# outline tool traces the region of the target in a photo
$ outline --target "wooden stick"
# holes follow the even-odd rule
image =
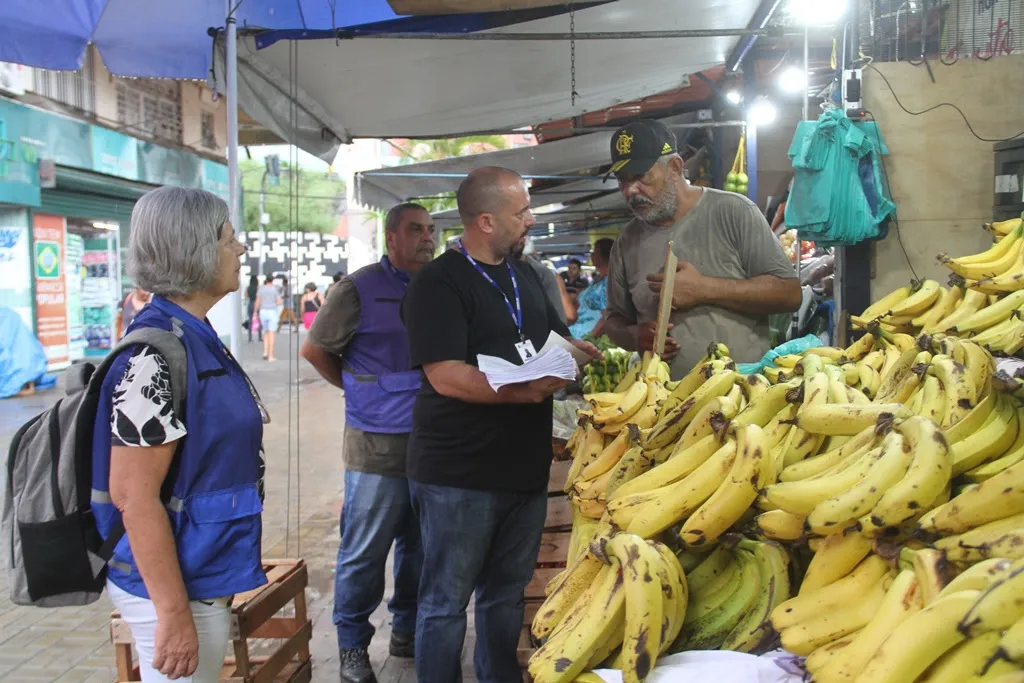
[[[663,273],[664,277],[660,295],[653,351],[661,357],[664,353],[666,338],[672,307],[672,302],[674,286],[674,275],[676,271],[678,260],[673,250],[674,242],[669,240],[666,250],[666,259]]]

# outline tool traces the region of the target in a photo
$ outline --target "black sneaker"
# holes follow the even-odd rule
[[[367,649],[353,648],[353,649],[339,649],[340,669],[340,679],[342,683],[378,683],[371,667]]]
[[[392,631],[390,639],[389,650],[392,656],[404,658],[415,658],[415,633],[403,633]]]

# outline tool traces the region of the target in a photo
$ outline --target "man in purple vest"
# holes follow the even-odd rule
[[[344,500],[340,520],[341,539],[336,568],[334,620],[339,646],[342,683],[376,683],[367,652],[374,630],[368,619],[384,597],[386,560],[393,542],[395,546],[394,566],[395,592],[388,605],[393,615],[390,654],[412,658],[422,557],[419,526],[412,509],[406,475],[406,451],[413,420],[413,406],[421,381],[419,372],[411,367],[406,331],[400,317],[400,305],[410,278],[432,259],[436,248],[435,226],[429,213],[419,204],[405,203],[390,209],[385,220],[387,253],[379,263],[361,269],[333,285],[310,330],[301,352],[325,380],[344,390],[346,399]]]

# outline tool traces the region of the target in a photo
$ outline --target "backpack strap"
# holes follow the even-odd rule
[[[148,345],[155,349],[167,362],[171,379],[172,409],[175,415],[184,422],[188,377],[187,355],[181,339],[174,332],[152,327],[141,327],[133,330],[122,338],[98,367],[91,378],[89,390],[98,392],[107,373],[120,352],[131,346],[138,345]],[[115,548],[125,534],[123,520],[119,517],[114,523],[107,537],[96,553],[105,563],[112,558]],[[161,499],[165,504],[169,501],[178,463],[184,443],[184,439],[179,439],[168,474],[161,489]]]

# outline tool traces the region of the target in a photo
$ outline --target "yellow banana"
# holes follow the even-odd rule
[[[841,359],[845,361],[859,361],[870,352],[873,347],[875,339],[874,335],[869,332],[863,335],[856,341],[849,345],[842,353]]]
[[[935,423],[922,417],[913,417],[895,425],[894,429],[902,434],[913,454],[913,460],[905,476],[882,495],[871,511],[871,521],[877,527],[896,526],[922,512],[939,496],[948,485],[952,469],[952,458],[949,446]]]
[[[972,565],[950,581],[940,592],[938,598],[964,590],[975,590],[982,591],[986,589],[993,583],[1007,574],[1013,565],[1011,560],[1004,558],[991,558]]]
[[[642,407],[646,399],[649,385],[646,381],[638,381],[633,384],[624,394],[620,402],[614,406],[595,411],[593,420],[596,424],[601,425],[613,421],[619,422],[627,420]]]
[[[662,407],[663,412],[667,412],[680,404],[685,400],[704,383],[711,374],[710,360],[704,359],[699,362],[683,377],[665,400]]]
[[[794,481],[784,481],[767,487],[763,494],[766,501],[775,508],[784,510],[797,515],[809,515],[816,505],[849,488],[859,481],[867,472],[881,452],[880,446],[861,455],[845,469],[831,474],[826,473],[817,477]]]
[[[943,430],[948,442],[952,444],[963,440],[983,427],[988,420],[996,404],[997,392],[991,392],[981,399],[974,408],[955,424]]]
[[[964,634],[973,638],[988,631],[1000,632],[1010,627],[1018,620],[1024,616],[1024,563],[1017,562],[1009,572],[982,591],[975,602],[959,623],[958,628]]]
[[[768,449],[765,443],[763,430],[755,425],[748,425],[736,429],[736,456],[729,476],[707,501],[702,504],[685,522],[679,535],[687,546],[702,546],[714,541],[740,518],[754,501],[760,488],[765,482],[768,457]]]
[[[911,565],[917,577],[921,591],[923,602],[926,606],[935,600],[953,577],[955,570],[947,560],[942,552],[931,548],[922,548],[915,550],[905,547],[901,553],[901,566],[904,553],[908,553],[912,556]]]
[[[867,663],[857,680],[874,683],[905,683],[917,680],[929,666],[946,652],[964,640],[964,636],[957,630],[957,623],[968,610],[977,596],[977,591],[963,591],[940,599],[911,615],[894,628],[889,637]]]
[[[970,340],[961,340],[958,344],[963,351],[965,357],[964,364],[970,377],[970,384],[975,388],[975,394],[971,400],[976,403],[985,394],[985,387],[989,386],[994,368],[993,358],[989,352],[976,343]]]
[[[1024,557],[1024,513],[1020,513],[982,525],[958,535],[941,538],[934,544],[937,549],[943,550],[951,561],[962,563],[971,563],[986,559],[1002,557],[1012,559]]]
[[[853,681],[861,673],[870,659],[891,636],[894,630],[912,615],[921,610],[924,604],[917,578],[912,570],[904,570],[897,575],[877,611],[866,625],[855,635],[850,643],[840,651],[826,664],[814,672],[820,681]]]
[[[968,287],[987,294],[996,294],[1012,292],[1024,287],[1024,250],[1018,249],[1016,256],[1011,265],[1003,273],[993,276],[980,279],[967,279]]]
[[[662,640],[659,650],[659,655],[664,653],[677,637],[683,626],[688,603],[688,584],[681,565],[678,559],[667,546],[661,543],[651,544],[662,560],[658,569],[666,602],[665,613],[667,617],[666,622],[667,626],[662,630]]]
[[[622,568],[625,594],[625,621],[621,654],[623,678],[625,683],[639,683],[645,680],[656,662],[661,647],[664,606],[661,581],[658,576],[657,567],[661,562],[661,557],[645,540],[633,535],[620,533],[612,537],[606,545],[607,552],[615,556]]]
[[[863,628],[877,613],[884,602],[887,590],[892,582],[892,578],[887,575],[882,577],[855,599],[819,613],[804,621],[783,629],[781,633],[781,645],[789,652],[803,656],[810,655],[814,650]]]
[[[990,278],[1004,274],[1015,264],[1021,251],[1022,242],[1015,238],[1002,254],[995,258],[983,261],[977,261],[965,263],[960,259],[947,259],[942,262],[955,273],[968,280],[980,280],[986,278]],[[1003,240],[992,249],[1000,248],[1007,240]]]
[[[996,659],[999,646],[1000,634],[991,632],[968,640],[952,648],[931,666],[925,676],[924,683],[979,683],[983,681],[990,681],[1003,674],[1016,671],[1017,667],[1007,662]]]
[[[860,389],[868,397],[873,399],[881,383],[881,376],[878,370],[869,364],[862,361],[858,366],[860,382]]]
[[[608,570],[602,573],[595,582],[596,589],[591,599],[584,603],[580,618],[572,624],[566,624],[533,654],[527,668],[537,683],[567,683],[575,678],[588,663],[594,649],[606,641],[612,631],[621,624],[613,617],[624,610],[625,597],[621,570],[616,560]]]
[[[893,432],[885,437],[878,458],[874,460],[865,474],[861,479],[848,488],[816,505],[807,518],[807,526],[813,533],[824,534],[835,533],[872,510],[874,506],[886,491],[905,476],[912,463],[914,455],[902,436],[897,432]]]
[[[987,250],[976,254],[960,257],[951,260],[959,264],[974,264],[994,261],[1004,256],[1008,253],[1021,236],[1019,219],[1011,219],[1010,224],[1016,223],[1016,227],[1007,231],[1011,236],[996,242]],[[942,254],[939,260],[943,260],[949,256]]]
[[[645,447],[649,449],[659,449],[676,441],[696,414],[713,398],[725,395],[732,388],[739,376],[734,370],[725,370],[712,376],[680,404],[667,411],[663,409],[658,422],[652,429],[646,440]]]
[[[952,286],[944,291],[933,306],[928,310],[912,320],[911,324],[926,333],[930,332],[940,321],[952,313],[963,297],[963,288],[956,286]]]
[[[737,450],[735,441],[730,440],[693,472],[680,481],[660,489],[657,497],[631,508],[624,508],[609,511],[613,521],[621,528],[645,538],[650,538],[687,517],[713,495],[725,476],[730,472]]]
[[[678,444],[680,450],[688,448],[706,436],[719,431],[725,427],[728,421],[732,419],[738,411],[738,405],[736,401],[728,396],[719,396],[708,401],[705,405],[694,417],[683,433]],[[739,390],[738,384],[732,388]]]
[[[628,429],[623,429],[621,433],[604,448],[597,458],[583,468],[580,474],[580,480],[592,480],[608,471],[619,461],[629,445],[630,439],[630,433]]]
[[[930,369],[943,384],[946,398],[946,411],[941,424],[944,429],[954,425],[966,416],[976,404],[975,397],[975,391],[965,367],[951,358],[935,356]]]
[[[871,552],[872,540],[859,532],[854,528],[842,533],[830,535],[821,540],[821,544],[814,554],[809,564],[799,591],[802,596],[831,584],[850,574]]]
[[[1012,662],[1018,665],[1024,664],[1024,618],[1021,618],[1004,632],[999,642],[998,650],[995,656],[1002,660]]]
[[[583,428],[583,433],[579,438],[578,443],[573,451],[573,460],[567,475],[566,481],[563,486],[563,491],[567,492],[571,490],[581,471],[600,455],[604,447],[604,437],[596,427],[591,420],[587,419]]]
[[[913,292],[912,288],[908,286],[904,286],[891,292],[881,299],[867,307],[860,316],[865,319],[871,320],[881,316],[889,314],[893,308],[908,298]]]
[[[579,597],[583,595],[605,565],[592,553],[586,552],[571,566],[567,568],[567,573],[561,582],[547,597],[534,618],[531,629],[533,636],[539,640],[546,638],[554,629]]]
[[[823,473],[837,465],[865,453],[876,445],[877,435],[873,426],[862,431],[840,446],[816,456],[807,459],[784,468],[779,476],[780,481],[785,482],[804,480]]]
[[[809,432],[817,434],[854,436],[858,434],[869,427],[873,427],[881,420],[891,421],[911,417],[910,412],[900,403],[873,403],[869,405],[835,404],[819,404],[806,406],[798,412],[796,420],[797,426]]]
[[[748,375],[737,383],[742,387],[745,393],[748,405],[758,400],[767,393],[773,385],[761,374],[756,373]]]
[[[670,455],[669,459],[660,465],[624,483],[609,496],[609,509],[612,510],[631,501],[623,500],[635,495],[647,493],[674,483],[687,476],[699,467],[721,447],[721,442],[717,434],[709,434],[688,448],[678,449]]]
[[[787,404],[798,401],[799,390],[803,382],[800,378],[774,385],[759,397],[750,401],[746,408],[739,412],[731,422],[736,426],[754,424],[760,427],[765,427]]]
[[[1001,299],[995,304],[986,307],[957,324],[956,333],[963,335],[972,332],[989,329],[998,323],[1008,319],[1014,311],[1024,305],[1024,292],[1018,291],[1012,293]]]
[[[823,613],[862,598],[866,591],[889,573],[889,567],[881,557],[872,554],[855,567],[852,572],[834,582],[815,590],[805,591],[781,604],[771,613],[772,626],[779,631],[810,620]]]
[[[734,551],[740,565],[740,579],[738,589],[719,607],[686,625],[672,649],[678,651],[685,649],[718,649],[755,606],[762,591],[758,564],[751,552],[742,548],[738,548]]]
[[[969,470],[988,462],[1004,454],[1017,440],[1019,428],[1018,411],[1012,399],[999,394],[993,418],[989,424],[958,442],[951,444],[953,460],[952,472],[953,476],[958,476]]]
[[[756,526],[765,537],[773,540],[790,542],[799,540],[804,534],[804,517],[792,514],[780,509],[760,513],[755,519]]]
[[[941,333],[955,328],[959,323],[985,307],[988,303],[987,296],[982,293],[972,289],[965,290],[961,301],[953,311],[945,318],[939,321],[928,333]]]

